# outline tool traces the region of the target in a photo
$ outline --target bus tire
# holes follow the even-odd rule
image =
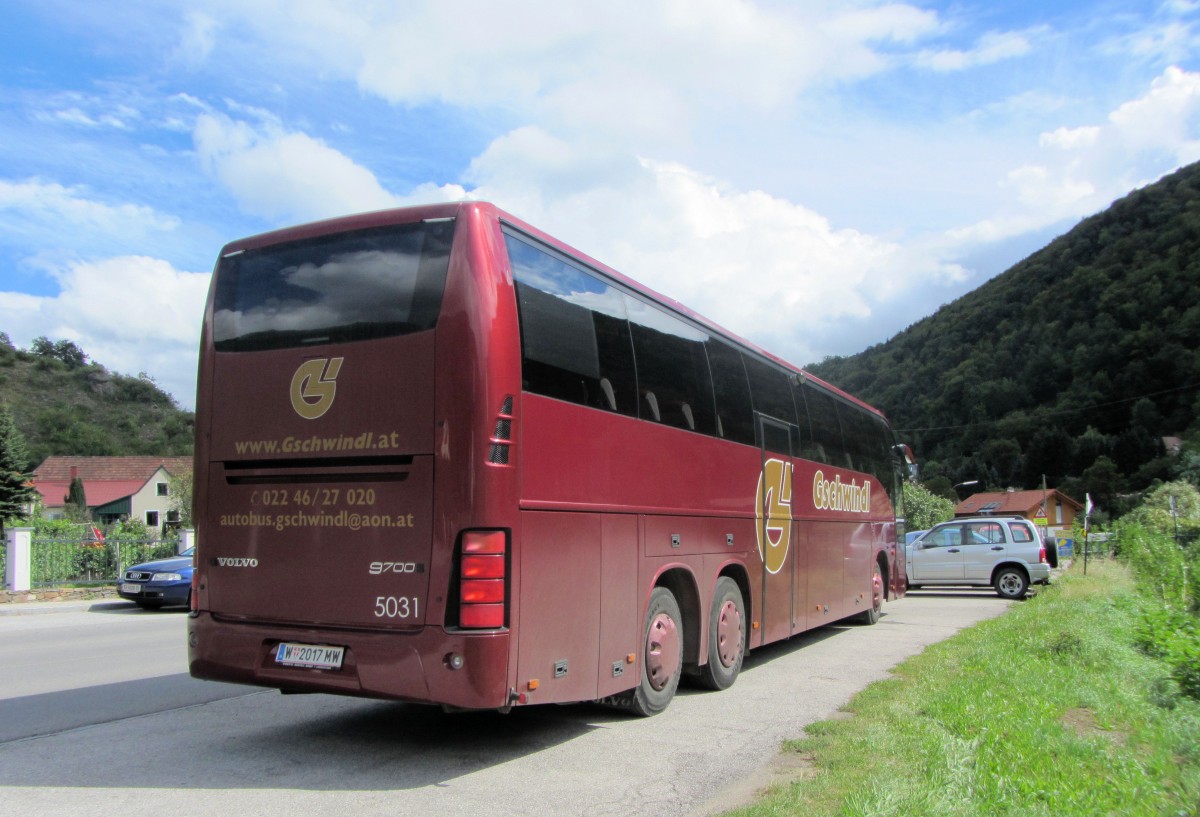
[[[682,620],[678,604],[672,593],[666,587],[656,587],[652,592],[646,616],[640,670],[640,683],[633,690],[627,705],[630,711],[641,716],[655,715],[666,709],[675,694],[681,676],[683,643]]]
[[[698,681],[701,686],[713,690],[723,690],[733,685],[741,669],[746,649],[746,617],[743,596],[736,582],[728,577],[721,577],[717,582],[710,614],[707,663],[701,667]]]
[[[877,561],[873,567],[872,575],[871,602],[870,608],[859,614],[857,618],[857,622],[868,625],[873,625],[878,622],[882,614],[884,591],[882,573]]]

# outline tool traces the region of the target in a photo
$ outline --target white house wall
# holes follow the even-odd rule
[[[131,497],[131,518],[146,522],[146,511],[159,511],[159,523],[156,529],[161,531],[163,523],[167,521],[167,514],[171,509],[171,503],[173,498],[169,493],[170,487],[167,496],[159,496],[157,492],[157,483],[165,483],[170,486],[170,476],[161,466],[141,489]]]

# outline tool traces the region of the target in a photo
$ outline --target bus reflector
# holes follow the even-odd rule
[[[465,555],[462,560],[462,579],[503,579],[505,575],[505,563],[503,555]]]
[[[464,534],[463,543],[463,553],[471,553],[505,554],[506,550],[506,534],[502,531],[473,531]]]
[[[504,581],[500,579],[469,579],[463,581],[460,598],[463,603],[471,604],[492,603],[504,603]]]
[[[505,531],[470,531],[463,534],[461,558],[459,568],[459,627],[475,629],[495,629],[506,625],[507,604],[507,535]]]
[[[504,627],[504,604],[464,604],[461,609],[460,616],[460,625],[465,628],[492,629]]]

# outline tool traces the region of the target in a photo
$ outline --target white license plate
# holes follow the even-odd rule
[[[345,647],[302,644],[294,643],[280,643],[277,648],[275,659],[278,664],[299,667],[323,669],[341,669],[344,657]]]
[[[121,586],[121,592],[132,594],[136,594],[140,593],[142,589],[142,584],[124,583]]]

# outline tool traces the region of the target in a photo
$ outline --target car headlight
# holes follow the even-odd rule
[[[150,581],[153,582],[175,582],[184,580],[181,574],[173,572],[162,572],[153,574]]]

